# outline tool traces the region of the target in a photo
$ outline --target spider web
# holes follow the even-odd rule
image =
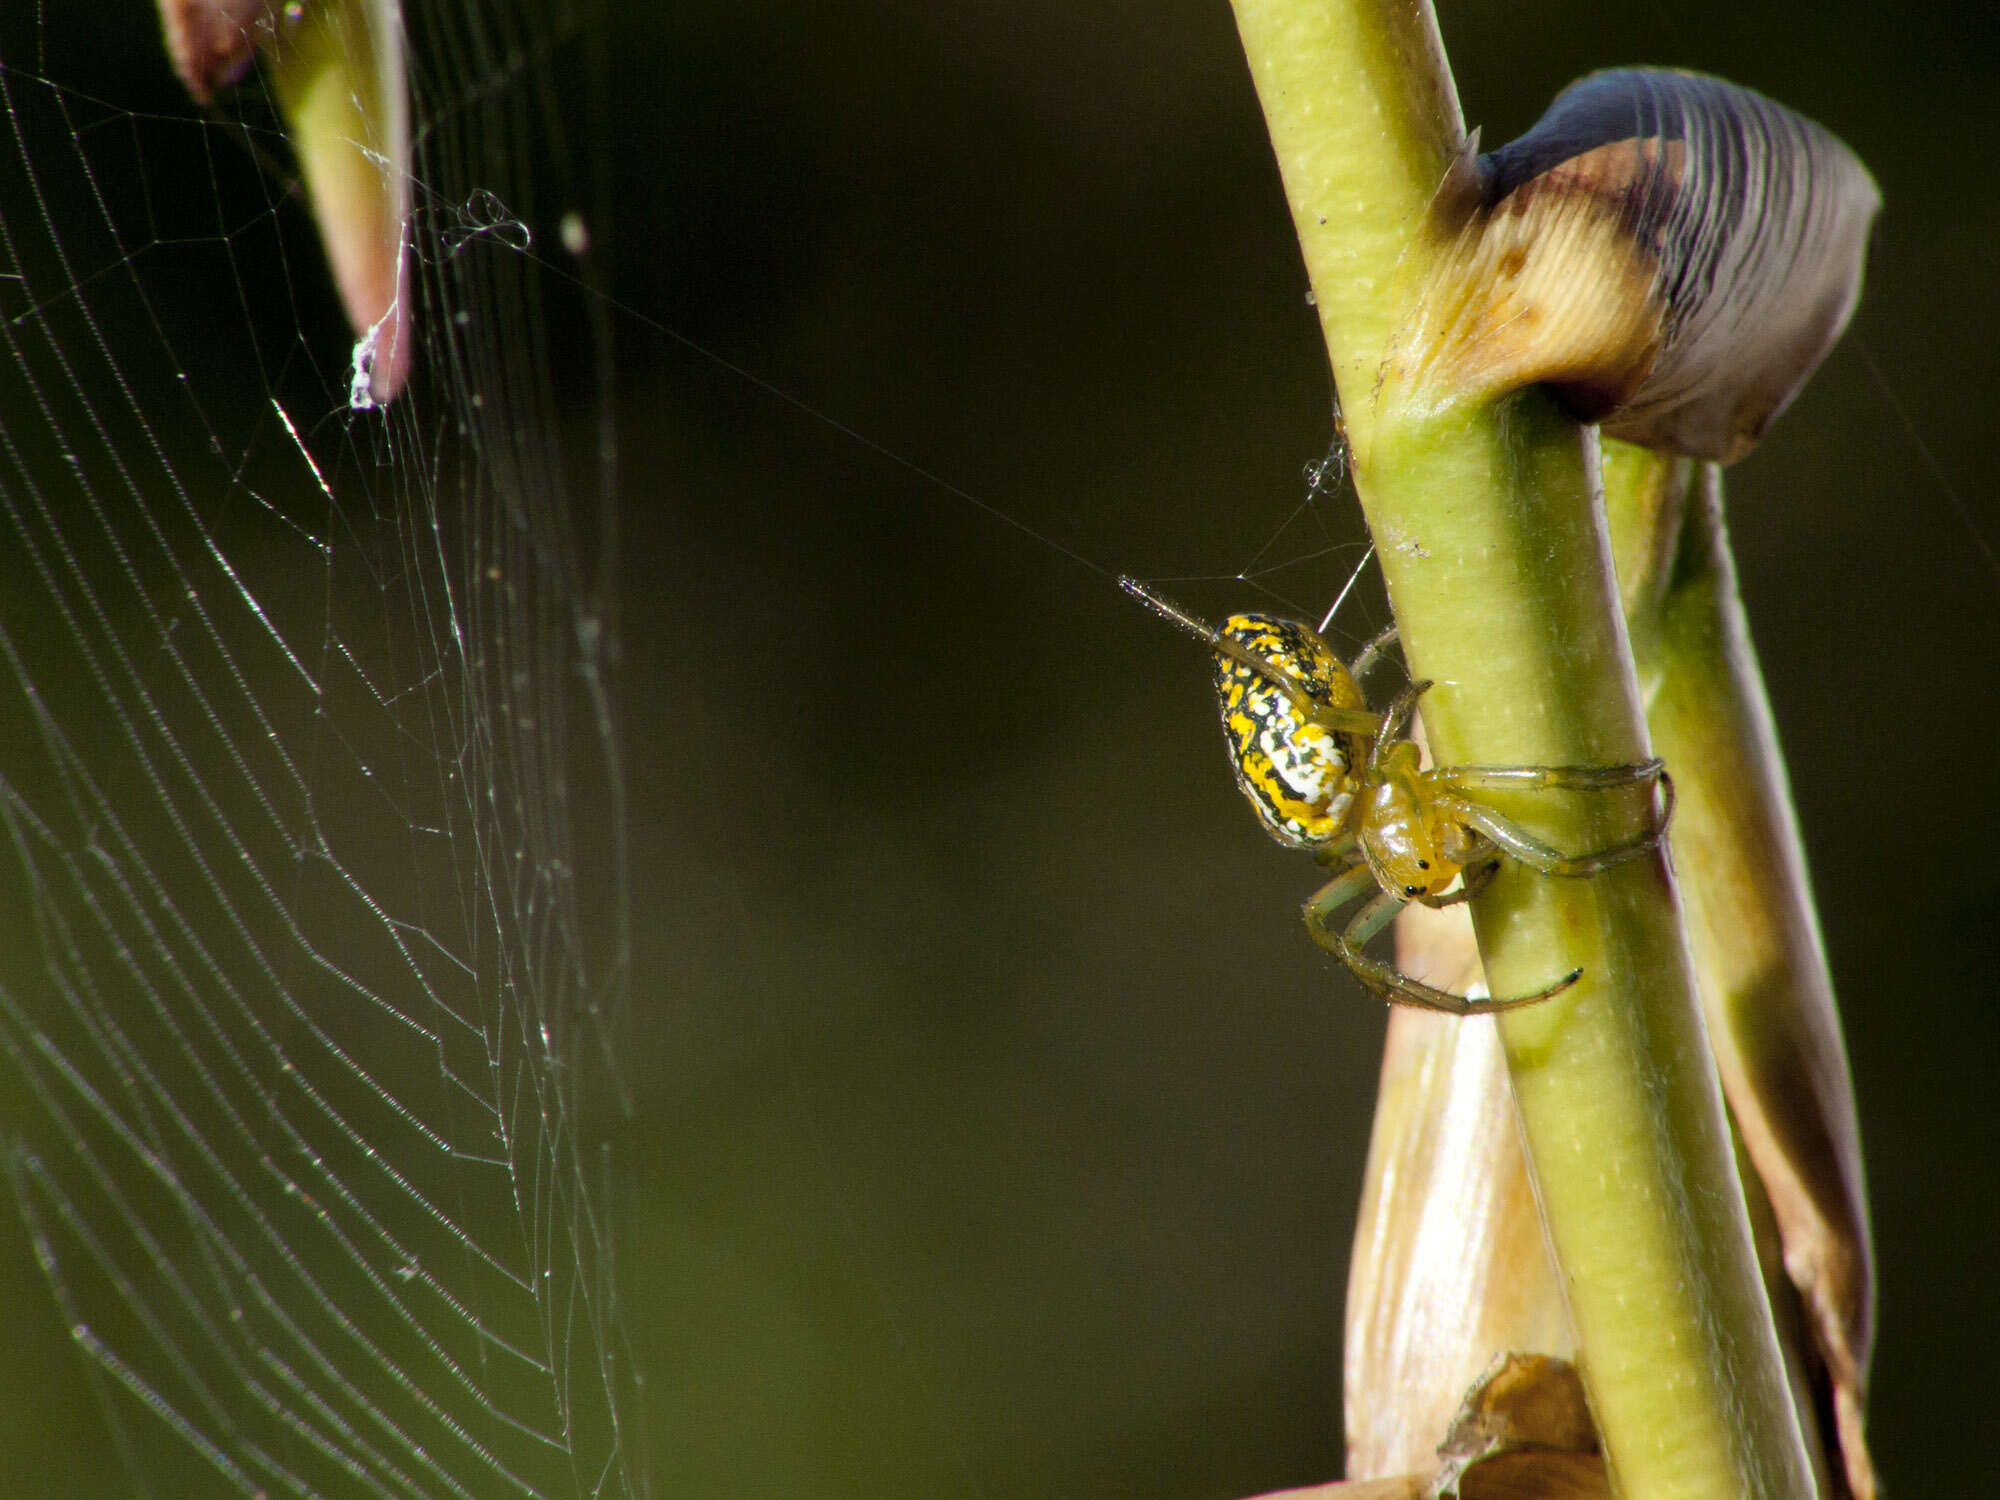
[[[1163,1273],[1049,1319],[1034,1275],[997,1277],[974,1298],[925,1301],[935,1240],[963,1265],[1092,1261],[1087,1237],[992,1239],[977,1151],[1028,1152],[1012,1224],[1039,1225],[1042,1168],[1008,1122],[1077,1108],[1043,1081],[1073,1067],[1128,1087],[1115,1026],[1026,1028],[1060,1063],[995,1070],[992,1059],[1036,985],[998,952],[968,958],[945,859],[919,850],[906,884],[875,871],[886,819],[815,821],[825,789],[774,758],[724,696],[672,679],[705,761],[690,770],[664,745],[636,792],[680,772],[741,817],[718,837],[676,805],[663,865],[705,869],[707,906],[649,901],[640,968],[708,984],[683,1016],[651,1012],[640,1057],[690,1100],[639,1106],[659,1160],[623,1202],[647,1248],[614,1282],[609,1160],[591,1118],[611,1114],[625,980],[623,796],[604,683],[613,658],[610,378],[568,335],[609,315],[576,248],[601,227],[594,191],[612,149],[589,130],[590,32],[523,4],[412,7],[415,383],[385,409],[355,408],[344,327],[272,107],[254,79],[206,114],[180,97],[145,25],[72,11],[10,13],[0,31],[0,509],[0,790],[11,923],[0,949],[0,1098],[22,1326],[51,1390],[23,1410],[60,1412],[62,1493],[622,1494],[647,1488],[624,1310],[672,1380],[645,1392],[680,1488],[740,1493],[793,1462],[820,1493],[976,1491],[1039,1492],[1096,1466],[1125,1401],[1068,1356],[1075,1322],[1162,1329]],[[901,484],[899,532],[950,538],[914,555],[908,599],[869,599],[870,630],[915,654],[880,670],[826,631],[760,648],[800,680],[752,681],[753,696],[784,692],[826,765],[939,806],[1032,806],[1069,841],[1080,753],[1052,754],[1031,793],[990,746],[1038,723],[994,698],[950,715],[961,739],[924,774],[841,750],[813,689],[854,705],[877,676],[919,685],[989,652],[979,605],[1012,573],[1030,600],[1058,577],[1123,626],[1148,669],[1180,672],[1205,777],[1194,794],[1229,818],[1199,661],[1046,546],[994,549],[991,517],[839,440],[837,464],[755,454],[747,489],[824,496],[836,465],[855,492],[817,512],[862,517]],[[1163,537],[1151,557],[1067,529],[1115,467],[1130,508],[1101,523],[1117,539],[1147,534],[1165,456],[1149,423],[1123,432],[1132,462],[1039,433],[1030,460],[1069,473],[1002,520],[1135,567],[1222,555],[1253,581],[1256,602],[1303,614],[1326,605],[1361,555],[1324,493],[1298,497],[1298,463],[1327,433],[1323,390],[1310,390],[1307,440],[1274,443],[1280,498],[1206,549]],[[781,512],[746,527],[757,565],[692,544],[674,579],[727,600],[630,633],[632,649],[759,668],[723,620],[772,617],[761,590],[792,586],[771,544],[816,520]],[[802,954],[824,931],[756,924],[826,894],[778,898],[740,823],[789,827],[870,876],[842,895],[858,977],[829,980]],[[1014,1413],[959,1373],[1011,1361],[1043,1371],[1045,1450],[1021,1450]],[[1253,1371],[1312,1334],[1249,1288],[1230,1365]],[[890,427],[887,446],[1004,495],[1025,487],[984,475],[995,445],[937,446]],[[729,433],[771,416],[702,359],[672,394],[714,384]],[[1054,672],[1066,738],[1096,736],[1095,684]],[[1117,1131],[1083,1161],[1078,1183],[1126,1182],[1136,1146]],[[1170,959],[1149,990],[1111,953],[1135,1016],[1185,988]],[[931,1080],[908,1122],[871,1113],[902,1069]],[[642,309],[715,340],[704,314],[641,280]],[[1147,1084],[1135,1136],[1198,1128]],[[1216,1362],[1189,1343],[1166,1363],[1192,1389]],[[1238,584],[1211,576],[1195,607],[1245,603]],[[1068,663],[1057,611],[1050,644],[1008,656]],[[981,1144],[953,1158],[929,1150],[951,1128]],[[1155,703],[1153,680],[1114,671],[1121,693]],[[867,400],[827,403],[875,430]],[[1088,965],[1063,990],[1110,989]],[[816,1057],[869,1058],[836,1077]]]
[[[632,1375],[621,1344],[602,1162],[583,1111],[614,1097],[604,1072],[623,987],[619,876],[579,883],[572,825],[616,805],[619,780],[602,683],[608,637],[593,599],[611,449],[582,465],[559,449],[558,377],[588,391],[592,372],[557,369],[545,333],[576,293],[519,253],[578,204],[550,80],[581,61],[571,27],[500,6],[413,8],[418,384],[387,409],[352,409],[345,347],[271,106],[254,84],[206,116],[174,97],[163,62],[78,12],[11,14],[0,42],[0,513],[1,803],[9,900],[0,990],[8,1176],[33,1252],[95,1386],[96,1411],[77,1414],[70,1493],[115,1461],[140,1492],[419,1495],[626,1494],[642,1487],[626,1434]]]

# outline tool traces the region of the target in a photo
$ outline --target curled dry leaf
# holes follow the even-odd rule
[[[1432,1500],[1441,1493],[1458,1496],[1458,1500],[1612,1500],[1604,1460],[1598,1455],[1539,1450],[1501,1454],[1479,1464],[1461,1478],[1455,1490],[1439,1491],[1434,1475],[1412,1474],[1377,1480],[1343,1481],[1267,1494],[1254,1500]]]
[[[1491,398],[1534,382],[1551,385],[1581,418],[1640,445],[1729,462],[1749,450],[1839,337],[1858,296],[1869,227],[1881,198],[1856,155],[1825,129],[1748,89],[1695,73],[1623,68],[1590,75],[1563,91],[1532,130],[1498,151],[1474,158],[1472,142],[1439,194],[1431,228],[1437,242],[1411,317],[1394,342],[1386,372],[1418,394],[1433,388],[1440,402]]]
[[[1545,1355],[1516,1351],[1502,1355],[1468,1394],[1438,1450],[1447,1472],[1460,1476],[1479,1462],[1502,1455],[1537,1449],[1587,1454],[1598,1451],[1598,1442],[1581,1381],[1572,1363]],[[1456,1488],[1456,1481],[1439,1485],[1446,1492]]]
[[[1428,1466],[1471,1385],[1502,1350],[1530,1350],[1567,1356],[1575,1347],[1560,1286],[1546,1243],[1515,1124],[1504,1059],[1492,1018],[1459,1018],[1393,1007],[1349,1276],[1343,1371],[1348,1476],[1356,1479],[1406,1474]],[[1437,910],[1412,905],[1398,919],[1398,962],[1407,971],[1462,992],[1484,993],[1472,928],[1461,907]]]
[[[1332,1482],[1327,1484],[1267,1493],[1253,1500],[1423,1500],[1426,1493],[1425,1475],[1412,1474],[1383,1479]]]
[[[1568,1361],[1535,1354],[1511,1353],[1499,1356],[1449,1413],[1444,1441],[1413,1473],[1344,1482],[1259,1497],[1263,1500],[1413,1500],[1610,1500],[1608,1477],[1577,1371]]]

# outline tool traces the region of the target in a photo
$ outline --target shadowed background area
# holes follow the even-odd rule
[[[1340,1303],[1382,1029],[1381,1010],[1298,930],[1314,867],[1268,841],[1231,788],[1200,653],[1123,599],[1108,574],[1137,573],[1209,616],[1273,598],[1318,617],[1361,556],[1352,496],[1300,504],[1332,434],[1329,382],[1270,155],[1225,3],[703,4],[614,8],[601,98],[611,213],[589,225],[613,292],[621,471],[620,693],[635,922],[628,1120],[600,1111],[620,1154],[614,1208],[629,1332],[645,1374],[654,1493],[667,1496],[1242,1495],[1337,1475]],[[1621,62],[1695,66],[1761,89],[1840,133],[1873,169],[1886,197],[1857,328],[1729,484],[1738,560],[1797,795],[1858,1081],[1883,1288],[1871,1432],[1888,1488],[1912,1495],[1970,1489],[1994,1376],[1996,966],[2000,968],[2000,790],[1990,710],[2000,683],[2000,525],[1981,466],[1996,395],[1992,257],[2000,226],[1969,125],[1989,116],[1996,26],[1840,4],[1802,17],[1783,6],[1442,5],[1467,121],[1504,142],[1578,73]],[[13,1350],[0,1412],[0,1491],[123,1494],[106,1455],[65,1453],[58,1413],[89,1401],[56,1311],[13,1219],[0,1232],[0,1306]],[[131,111],[183,111],[144,17],[95,19],[102,96]],[[329,349],[346,341],[295,220],[294,289]],[[583,387],[593,358],[582,319],[555,348],[557,390]],[[1367,587],[1334,624],[1347,650],[1386,621]],[[603,407],[563,410],[564,441],[586,453]],[[601,805],[581,810],[580,857],[610,849]],[[39,32],[10,14],[4,58],[24,67]]]

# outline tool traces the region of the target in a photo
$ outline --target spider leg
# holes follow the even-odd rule
[[[1381,657],[1386,648],[1398,638],[1398,628],[1392,624],[1363,647],[1350,664],[1349,673],[1356,683],[1360,683]]]
[[[1315,851],[1315,861],[1325,868],[1345,870],[1347,866],[1357,863],[1360,858],[1358,833],[1348,832]],[[1313,898],[1316,904],[1320,895],[1325,895],[1324,890]]]
[[[1403,740],[1418,699],[1434,684],[1430,679],[1410,683],[1393,702],[1383,720],[1371,750],[1368,770],[1372,777],[1379,771],[1381,760],[1391,746]]]
[[[1380,890],[1366,865],[1358,865],[1335,877],[1305,905],[1304,918],[1309,933],[1318,946],[1340,958],[1357,980],[1384,1001],[1461,1016],[1490,1014],[1544,1001],[1575,983],[1582,974],[1578,969],[1539,991],[1524,996],[1482,999],[1458,995],[1427,985],[1367,955],[1362,948],[1385,927],[1404,903],[1396,895]],[[1372,887],[1379,892],[1341,932],[1328,925],[1332,914]],[[1441,906],[1465,899],[1465,893],[1438,900]],[[1478,880],[1481,885],[1492,875],[1490,866]]]
[[[1301,706],[1302,716],[1326,729],[1364,736],[1376,736],[1381,730],[1381,717],[1369,710],[1330,706],[1308,697],[1299,697],[1292,700]],[[1255,669],[1263,672],[1265,668],[1259,667]]]
[[[1352,863],[1331,879],[1305,903],[1302,914],[1306,927],[1316,943],[1327,948],[1331,929],[1329,924],[1334,913],[1367,892],[1381,890],[1375,877],[1365,864]],[[1378,903],[1371,903],[1361,915],[1365,916]]]
[[[1437,774],[1440,780],[1459,786],[1567,787],[1575,789],[1613,789],[1657,778],[1664,788],[1665,803],[1654,827],[1632,839],[1587,855],[1571,857],[1533,837],[1498,812],[1470,799],[1443,792],[1438,799],[1440,807],[1516,859],[1543,874],[1558,877],[1584,877],[1647,854],[1659,846],[1672,819],[1676,801],[1673,784],[1659,760],[1641,764],[1610,767],[1450,767]]]
[[[1664,763],[1657,758],[1644,762],[1613,765],[1553,766],[1508,766],[1456,765],[1438,768],[1434,774],[1461,787],[1498,789],[1521,788],[1555,788],[1585,790],[1614,789],[1664,778]]]
[[[1548,877],[1585,877],[1624,862],[1640,857],[1657,847],[1661,836],[1656,828],[1623,843],[1587,855],[1571,857],[1532,836],[1504,816],[1480,804],[1447,794],[1439,797],[1437,805],[1453,819],[1479,832],[1512,858]]]

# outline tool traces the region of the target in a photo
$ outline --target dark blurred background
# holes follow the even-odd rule
[[[1307,501],[1305,470],[1331,439],[1330,388],[1274,167],[1225,3],[701,4],[616,7],[604,56],[610,213],[590,226],[612,287],[622,459],[622,710],[638,924],[618,1233],[658,1494],[677,1496],[1238,1496],[1338,1474],[1340,1305],[1384,1016],[1297,928],[1314,867],[1266,840],[1229,784],[1199,653],[1121,597],[1102,568],[1157,579],[1205,614],[1252,602],[1323,611],[1361,555],[1352,497]],[[1830,125],[1873,167],[1886,197],[1856,329],[1729,487],[1743,585],[1788,754],[1854,1060],[1879,1238],[1882,1300],[1871,1431],[1892,1493],[1967,1492],[1984,1472],[2000,1242],[1992,1076],[2000,1061],[2000,777],[1994,753],[2000,617],[1992,482],[1978,469],[1996,410],[1995,204],[1976,157],[2000,31],[1992,20],[1862,5],[1488,3],[1440,6],[1468,122],[1504,142],[1580,72],[1620,62],[1696,66],[1756,87]],[[11,1233],[9,1315],[40,1386],[76,1381],[57,1316]],[[104,97],[133,110],[179,108],[139,11],[106,33]],[[36,1405],[20,1397],[9,1463],[34,1474]],[[1366,588],[1335,624],[1349,644],[1385,622]],[[591,369],[583,325],[554,372],[560,390]],[[579,452],[593,440],[594,399],[563,415]],[[579,47],[574,98],[595,87]]]

